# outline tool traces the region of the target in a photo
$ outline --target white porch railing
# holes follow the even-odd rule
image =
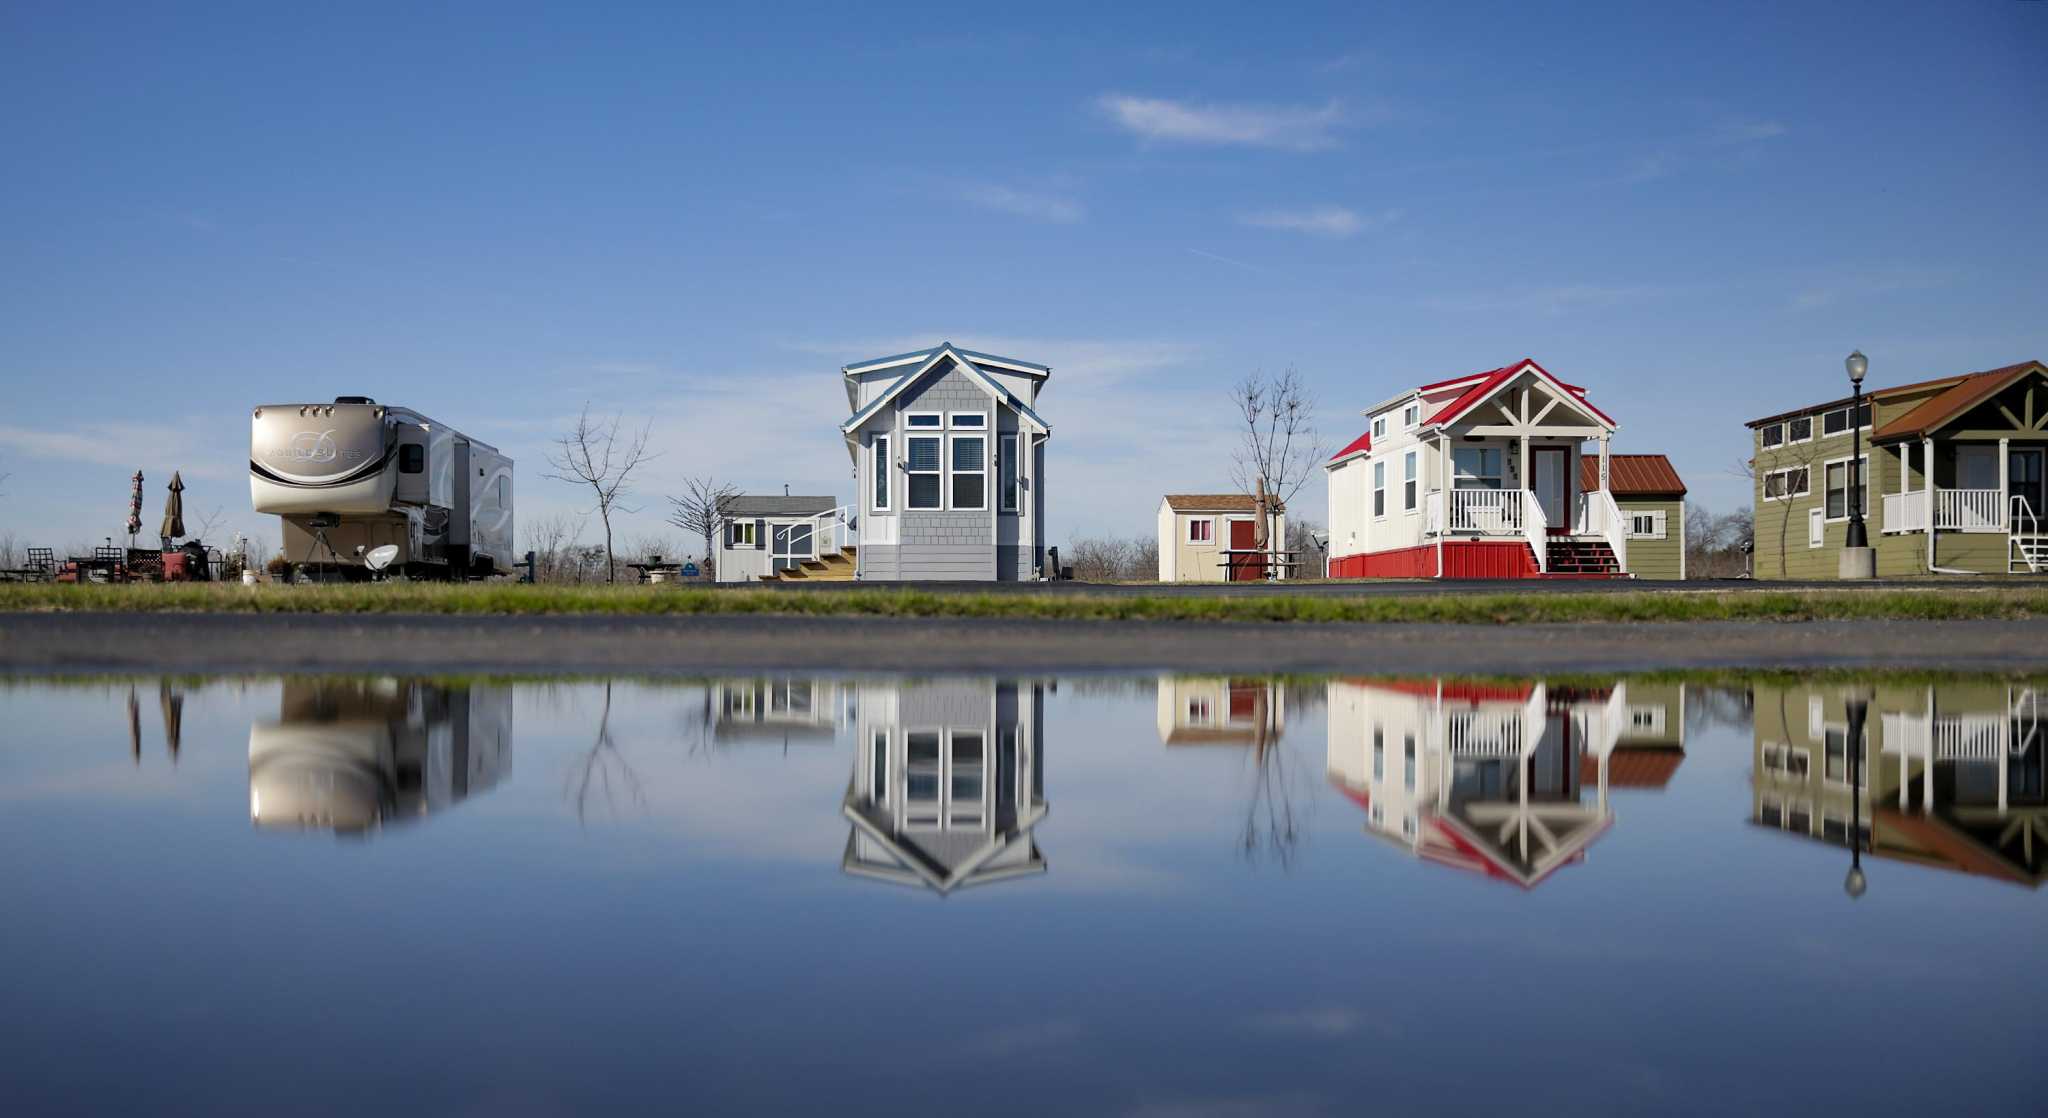
[[[1938,529],[1950,529],[1966,532],[2001,532],[2005,530],[2004,497],[1999,489],[1935,489],[1934,494],[1934,526]]]
[[[1886,534],[1922,531],[1927,529],[1929,503],[1927,490],[1921,489],[1913,492],[1884,494],[1882,508],[1882,531]]]
[[[811,518],[814,557],[822,557],[836,552],[846,545],[856,543],[855,524],[856,519],[850,506],[840,506]]]
[[[1626,549],[1631,523],[1622,513],[1609,490],[1581,492],[1576,510],[1575,535],[1599,535],[1613,553],[1618,569],[1624,573],[1628,571]]]
[[[1533,491],[1521,490],[1522,504],[1521,511],[1522,535],[1531,548],[1539,573],[1547,573],[1548,547],[1548,529],[1547,520],[1541,504]]]
[[[1523,532],[1525,504],[1522,490],[1454,489],[1449,491],[1449,530],[1454,533],[1511,535]]]

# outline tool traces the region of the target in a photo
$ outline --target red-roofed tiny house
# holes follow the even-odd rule
[[[1609,487],[1609,443],[1618,426],[1578,386],[1561,381],[1529,358],[1508,366],[1412,388],[1365,411],[1370,428],[1326,463],[1329,481],[1330,578],[1430,578],[1632,577],[1626,549],[1632,525]],[[1581,459],[1592,465],[1590,486],[1582,477]]]

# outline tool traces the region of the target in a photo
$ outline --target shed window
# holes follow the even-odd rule
[[[1214,539],[1213,530],[1213,520],[1209,518],[1193,518],[1188,521],[1188,542],[1199,544],[1213,543]]]
[[[907,439],[907,479],[908,491],[907,504],[910,509],[925,510],[942,508],[941,472],[941,439],[936,436],[915,436]]]

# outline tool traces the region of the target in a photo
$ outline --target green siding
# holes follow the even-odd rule
[[[1624,516],[1640,512],[1661,511],[1665,513],[1666,530],[1664,539],[1631,538],[1626,541],[1628,570],[1638,579],[1675,580],[1680,579],[1684,510],[1682,500],[1617,499],[1617,505]]]

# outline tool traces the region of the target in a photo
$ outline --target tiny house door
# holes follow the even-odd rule
[[[1234,581],[1254,581],[1261,577],[1263,565],[1258,556],[1248,553],[1256,548],[1255,525],[1251,520],[1231,520],[1229,531],[1230,569],[1229,580]]]
[[[2011,448],[2008,454],[2008,502],[2015,497],[2025,501],[2034,523],[2018,526],[2025,530],[2040,530],[2036,525],[2048,521],[2048,476],[2044,476],[2044,459],[2048,459],[2048,451],[2040,448]]]
[[[1547,527],[1559,531],[1568,530],[1570,505],[1566,470],[1568,455],[1566,449],[1561,447],[1536,447],[1531,450],[1532,458],[1533,488],[1543,512]]]

